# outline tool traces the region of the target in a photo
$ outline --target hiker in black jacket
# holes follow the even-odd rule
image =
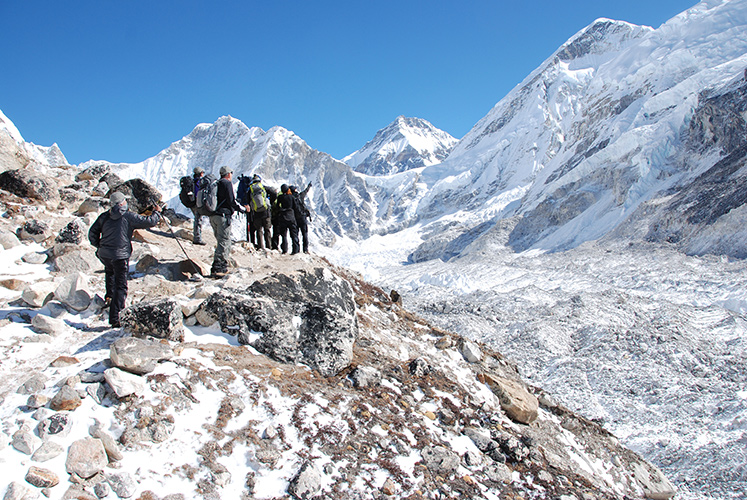
[[[292,244],[292,255],[300,252],[300,247],[298,237],[298,228],[296,223],[295,210],[295,200],[288,185],[284,184],[281,187],[281,192],[277,198],[277,204],[280,212],[279,217],[280,235],[282,239],[281,250],[283,254],[287,253],[288,248],[288,244],[287,240],[289,231]]]
[[[103,264],[105,269],[105,283],[106,289],[105,300],[109,307],[109,322],[112,327],[120,327],[119,313],[125,306],[128,289],[127,279],[132,246],[131,241],[134,230],[154,227],[159,221],[160,206],[155,205],[153,214],[149,216],[141,216],[129,211],[125,195],[120,192],[116,192],[111,195],[110,201],[112,206],[110,210],[100,215],[92,225],[88,235],[90,243],[97,248],[96,255]]]
[[[310,213],[305,204],[305,198],[312,185],[311,181],[306,188],[299,193],[294,185],[290,187],[295,200],[295,217],[298,230],[301,234],[303,252],[309,254],[308,227],[307,220],[311,220]]]
[[[211,276],[217,278],[224,277],[228,271],[228,260],[231,249],[231,231],[230,229],[232,217],[234,212],[243,212],[249,209],[248,205],[245,207],[240,206],[236,201],[234,192],[231,180],[233,171],[231,167],[224,166],[219,169],[221,177],[217,186],[217,207],[214,215],[210,215],[210,220],[217,242],[211,272]]]

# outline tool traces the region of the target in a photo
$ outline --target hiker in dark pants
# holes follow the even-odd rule
[[[233,170],[227,166],[222,166],[220,170],[221,179],[218,181],[217,192],[217,207],[214,215],[210,215],[210,220],[217,242],[211,272],[211,276],[215,278],[220,278],[225,276],[228,271],[228,259],[230,255],[231,247],[231,221],[234,211],[244,212],[248,207],[242,207],[236,201],[232,184],[231,182]]]
[[[288,247],[288,233],[290,233],[290,237],[292,244],[292,248],[291,255],[296,254],[300,252],[300,247],[298,237],[298,228],[296,224],[295,209],[295,200],[288,185],[284,184],[281,187],[281,192],[277,198],[277,203],[280,213],[279,217],[280,235],[282,239],[281,250],[283,254],[287,253]]]
[[[295,214],[297,227],[301,235],[303,252],[309,254],[308,223],[311,219],[310,213],[305,204],[305,198],[312,185],[311,181],[306,188],[302,192],[298,192],[295,186],[290,186],[293,195],[295,200]]]
[[[96,255],[104,266],[106,290],[105,300],[109,305],[109,322],[112,327],[120,327],[119,313],[125,306],[128,289],[128,277],[129,261],[132,251],[132,237],[134,229],[143,229],[153,227],[159,222],[161,208],[156,204],[153,215],[147,216],[141,216],[129,211],[126,197],[120,192],[116,192],[111,195],[110,201],[112,206],[110,210],[100,215],[92,225],[88,235],[90,243],[97,248]]]
[[[193,244],[198,245],[206,245],[201,236],[202,228],[202,215],[198,213],[197,207],[195,206],[189,208],[192,211],[194,219],[193,232]],[[196,197],[200,187],[199,183],[204,176],[205,172],[202,167],[195,167],[193,171],[194,193]]]

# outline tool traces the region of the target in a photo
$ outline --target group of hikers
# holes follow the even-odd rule
[[[242,212],[246,214],[247,239],[256,249],[279,250],[287,254],[290,240],[290,254],[309,253],[308,223],[311,219],[310,213],[305,204],[305,198],[312,184],[299,193],[295,186],[283,184],[278,192],[273,187],[263,185],[260,175],[240,176],[237,196],[234,192],[232,181],[233,173],[232,167],[222,166],[219,180],[205,174],[204,168],[194,167],[192,176],[186,176],[181,179],[180,201],[194,214],[193,244],[204,245],[202,237],[202,217],[208,217],[217,242],[211,269],[211,278],[223,278],[227,273],[232,241],[231,236],[231,223],[235,212]],[[110,196],[111,208],[100,215],[92,225],[88,234],[90,243],[97,248],[96,254],[104,266],[106,291],[104,307],[109,307],[109,322],[112,327],[120,327],[119,313],[125,306],[128,288],[127,277],[132,249],[131,241],[134,230],[153,227],[159,223],[161,208],[157,205],[153,207],[153,213],[148,216],[139,215],[129,211],[126,197],[119,191]],[[302,244],[298,239],[301,232]]]

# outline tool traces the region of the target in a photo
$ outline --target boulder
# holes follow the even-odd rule
[[[127,372],[115,367],[105,370],[104,375],[106,381],[118,397],[122,398],[132,394],[142,394],[146,388],[146,382],[143,377]]]
[[[353,382],[354,387],[360,388],[373,386],[381,384],[382,376],[380,371],[372,367],[358,367],[354,369],[350,376]]]
[[[102,270],[103,266],[96,256],[93,249],[84,248],[67,252],[55,258],[54,263],[55,270],[62,274],[81,273],[86,273],[90,274],[98,270]]]
[[[87,236],[86,226],[80,218],[76,218],[72,220],[63,228],[55,239],[56,243],[68,243],[77,245],[84,241]]]
[[[32,320],[31,324],[34,329],[42,333],[46,333],[54,337],[56,337],[68,331],[67,326],[63,320],[44,315],[45,314],[37,314]]]
[[[69,307],[77,311],[82,311],[88,308],[91,303],[94,294],[90,289],[88,284],[89,278],[84,274],[80,272],[76,272],[65,277],[55,291],[55,298]]]
[[[26,289],[22,292],[22,300],[31,307],[39,308],[43,307],[46,302],[53,299],[55,291],[59,285],[51,281],[40,281],[38,282],[30,283]]]
[[[17,394],[28,395],[33,394],[40,391],[44,390],[46,383],[48,379],[44,374],[40,373],[36,373],[27,379],[17,390]]]
[[[20,244],[20,240],[18,239],[17,235],[12,232],[5,229],[0,229],[0,246],[7,250],[16,246]]]
[[[117,441],[100,427],[100,423],[96,422],[97,423],[89,428],[89,434],[93,437],[101,440],[103,444],[110,461],[117,461],[122,460],[124,456]]]
[[[131,475],[125,472],[117,473],[106,474],[106,481],[119,498],[130,498],[136,493],[138,484]]]
[[[150,254],[144,254],[137,262],[135,268],[136,272],[145,273],[150,270],[157,269],[159,263],[158,259],[154,256]]]
[[[211,268],[210,265],[198,259],[193,258],[191,259],[187,259],[180,261],[178,265],[179,273],[182,275],[183,279],[187,279],[193,275],[198,274],[202,276],[209,276]]]
[[[113,365],[129,372],[140,375],[152,372],[160,361],[167,360],[174,357],[174,353],[170,346],[160,342],[156,342],[134,337],[124,337],[115,341],[110,348],[110,357]]]
[[[75,180],[79,182],[88,180],[95,181],[100,181],[101,178],[110,173],[111,167],[107,164],[104,163],[100,164],[95,164],[85,169],[80,172],[75,176]]]
[[[529,424],[537,419],[538,415],[539,405],[537,398],[533,395],[529,393],[525,386],[520,382],[486,374],[484,374],[485,381],[492,391],[499,399],[501,407],[511,419],[517,422],[525,424]]]
[[[161,202],[162,198],[161,193],[154,187],[142,179],[134,178],[118,185],[109,191],[106,196],[109,197],[115,192],[120,192],[128,197],[128,203],[131,209],[138,213],[142,213],[154,204],[154,202]],[[113,184],[107,182],[110,186]]]
[[[434,474],[445,478],[455,473],[460,464],[461,460],[460,456],[454,452],[442,446],[432,446],[424,449],[421,453],[424,465]]]
[[[29,432],[23,430],[19,430],[13,434],[11,443],[12,447],[18,451],[27,455],[31,455],[39,443],[39,440]]]
[[[147,335],[179,342],[183,341],[184,335],[183,318],[181,307],[177,301],[171,298],[167,298],[140,302],[124,309],[120,314],[120,321],[125,330],[133,333],[137,336],[143,336]]]
[[[56,206],[60,200],[58,184],[52,179],[40,173],[29,168],[20,168],[22,169],[10,170],[0,173],[0,189],[3,189],[22,198],[29,198],[38,200],[43,202],[50,206]]]
[[[676,494],[677,490],[658,468],[651,464],[641,461],[632,465],[634,470],[633,476],[643,489],[645,494],[646,498],[653,500],[668,500]]]
[[[460,347],[460,352],[466,361],[470,363],[479,363],[482,358],[482,353],[478,346],[474,342],[467,340],[462,340]]]
[[[287,491],[294,497],[300,499],[310,499],[317,496],[321,489],[321,481],[322,477],[320,472],[312,462],[305,462],[299,470],[296,476],[291,480]]]
[[[17,235],[20,240],[31,240],[39,244],[51,236],[51,229],[47,223],[39,220],[27,220],[18,230]]]
[[[50,408],[56,411],[70,411],[75,409],[81,405],[82,401],[79,394],[72,388],[70,386],[64,385],[52,399],[50,402]]]
[[[76,211],[77,215],[82,216],[89,213],[96,213],[101,212],[110,208],[110,204],[107,198],[94,197],[90,197],[82,202]]]
[[[14,481],[9,484],[3,500],[33,500],[39,498],[39,492],[31,489],[21,482]]]
[[[122,184],[122,180],[116,173],[110,172],[101,177],[99,180],[100,182],[104,182],[111,188],[115,188]]]
[[[108,463],[108,459],[102,442],[98,439],[88,437],[73,442],[69,449],[66,464],[66,471],[70,474],[76,474],[84,479],[90,478],[104,470]]]
[[[92,190],[91,193],[95,196],[100,196],[102,197],[106,195],[106,194],[110,189],[109,185],[105,182],[101,181],[103,182],[99,182]]]
[[[37,462],[45,462],[53,459],[60,455],[65,451],[63,447],[57,443],[53,441],[45,441],[33,454],[31,458]]]
[[[73,420],[71,415],[66,412],[58,412],[40,421],[37,427],[37,432],[40,438],[44,441],[46,441],[50,438],[62,438],[68,435],[73,425]]]
[[[22,257],[22,261],[29,264],[33,264],[37,265],[44,264],[48,258],[48,254],[44,252],[31,252],[26,254]]]

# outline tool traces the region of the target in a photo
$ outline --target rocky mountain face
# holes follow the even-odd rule
[[[0,395],[0,458],[6,470],[3,498],[145,498],[174,500],[188,498],[417,498],[460,497],[493,499],[519,496],[538,498],[670,498],[676,492],[663,474],[598,425],[573,413],[545,392],[522,381],[517,366],[492,349],[435,327],[403,308],[397,293],[386,293],[351,272],[312,256],[289,257],[236,244],[234,272],[222,280],[185,278],[175,237],[191,238],[183,227],[174,237],[163,226],[136,234],[128,308],[122,312],[123,329],[109,329],[103,304],[103,275],[84,234],[105,205],[101,183],[119,188],[108,169],[93,164],[77,174],[62,166],[54,176],[26,166],[0,186],[0,239],[7,268],[0,284],[3,290]],[[139,180],[120,183],[136,197],[157,191]],[[194,260],[209,259],[210,248],[192,248]],[[57,196],[35,197],[38,181]],[[169,212],[170,224],[180,227],[186,221]]]
[[[362,148],[342,160],[356,171],[372,176],[389,175],[421,167],[433,165],[440,163],[446,158],[458,141],[447,133],[436,128],[426,120],[399,116],[396,120],[386,127],[378,131],[373,139]]]

